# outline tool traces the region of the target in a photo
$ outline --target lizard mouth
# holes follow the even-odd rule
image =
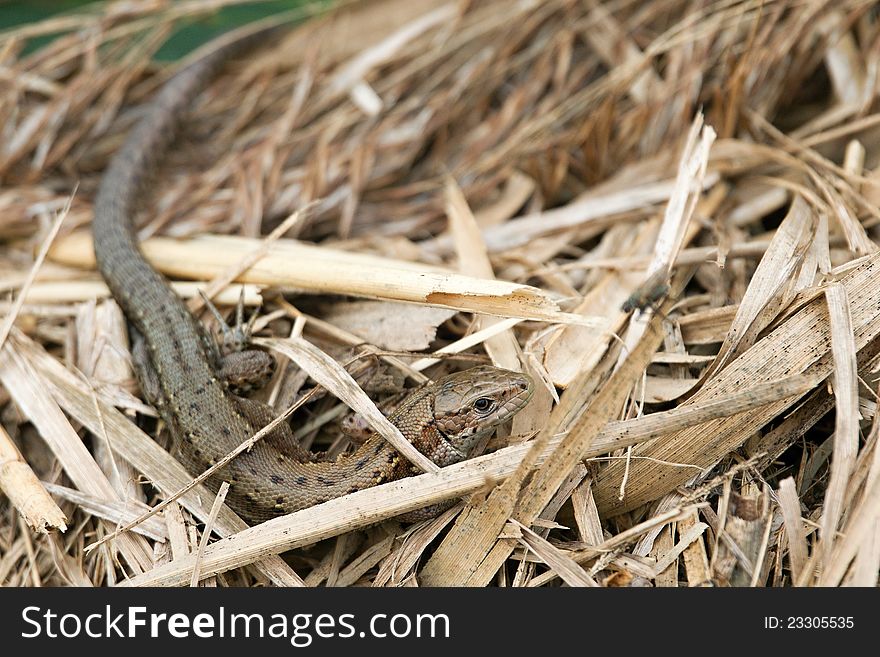
[[[449,462],[459,462],[465,460],[469,457],[468,453],[457,447],[450,437],[443,431],[438,428],[436,429],[445,448],[455,456],[455,459]]]

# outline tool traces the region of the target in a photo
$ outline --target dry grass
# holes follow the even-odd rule
[[[179,65],[157,65],[149,59],[177,24],[231,3],[218,0],[160,5],[107,4],[101,11],[0,31],[0,286],[7,291],[0,341],[0,585],[298,585],[703,586],[876,585],[880,566],[880,466],[877,376],[880,351],[880,114],[880,3],[865,0],[523,1],[378,0],[350,3],[301,24],[283,39],[230,66],[199,98],[140,218],[145,252],[201,313],[194,283],[206,284],[225,309],[244,287],[247,305],[263,307],[256,326],[283,366],[263,396],[291,419],[301,443],[338,453],[348,447],[338,424],[351,404],[394,441],[362,387],[381,403],[387,391],[481,361],[529,371],[540,384],[532,403],[480,458],[327,502],[250,528],[177,464],[133,381],[124,320],[95,272],[88,229],[99,176],[147,100]],[[451,497],[463,502],[431,521],[403,526],[394,516]],[[29,37],[59,35],[36,52],[22,50]]]

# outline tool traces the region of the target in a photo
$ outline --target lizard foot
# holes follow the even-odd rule
[[[234,327],[230,327],[211,300],[199,291],[207,307],[220,326],[223,338],[220,348],[220,374],[234,394],[241,395],[262,388],[273,375],[276,365],[275,359],[269,354],[263,351],[250,348],[253,327],[258,314],[255,310],[246,324],[244,320],[244,293],[243,288],[236,309],[236,321]]]

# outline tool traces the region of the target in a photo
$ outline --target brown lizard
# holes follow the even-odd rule
[[[183,464],[195,475],[210,467],[274,418],[270,407],[236,396],[222,376],[223,358],[217,345],[160,275],[140,254],[132,220],[139,201],[147,191],[147,182],[171,144],[181,119],[200,91],[227,60],[268,37],[263,31],[219,48],[179,72],[164,85],[110,163],[102,178],[95,203],[93,227],[95,252],[99,270],[132,326],[135,360],[143,394],[156,408],[171,431]],[[331,462],[305,462],[292,451],[278,448],[293,441],[290,427],[282,422],[271,440],[259,441],[251,450],[238,456],[208,481],[216,489],[224,479],[230,483],[227,502],[247,520],[256,523],[368,487],[414,474],[416,470],[379,436],[372,437],[352,453]],[[449,375],[415,392],[398,406],[389,419],[424,454],[441,467],[468,458],[479,439],[524,407],[532,393],[532,379],[520,373],[484,366]]]

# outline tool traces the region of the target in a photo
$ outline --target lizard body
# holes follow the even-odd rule
[[[168,426],[185,467],[197,475],[257,432],[272,416],[271,410],[252,400],[243,401],[233,394],[221,375],[222,357],[216,344],[156,270],[141,256],[132,222],[139,199],[147,193],[149,179],[171,144],[182,118],[204,86],[228,59],[266,37],[264,32],[221,47],[181,71],[164,85],[108,166],[96,195],[93,226],[95,252],[99,270],[132,326],[144,352],[138,370],[141,387]],[[259,522],[374,485],[413,474],[416,470],[379,436],[373,436],[354,452],[331,462],[308,462],[277,446],[293,439],[289,425],[281,422],[273,440],[264,440],[232,461],[207,483],[216,488],[223,479],[230,482],[227,503],[249,521]],[[418,390],[399,405],[389,418],[420,451],[442,467],[469,457],[479,438],[520,410],[531,396],[532,382],[526,375],[484,366],[452,374]]]

